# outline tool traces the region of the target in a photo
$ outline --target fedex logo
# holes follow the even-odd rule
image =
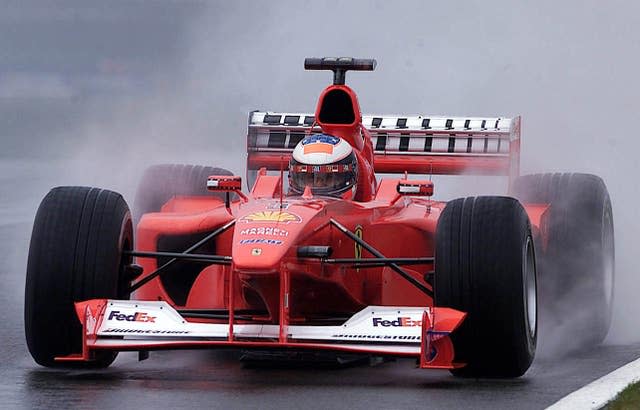
[[[379,317],[372,318],[374,327],[382,326],[383,327],[413,327],[422,326],[422,320],[414,320],[409,317],[399,317],[395,320],[384,320]]]
[[[136,312],[132,315],[128,315],[124,314],[119,311],[112,311],[109,316],[107,320],[129,321],[140,322],[146,322],[155,323],[156,317],[150,316],[144,312]]]

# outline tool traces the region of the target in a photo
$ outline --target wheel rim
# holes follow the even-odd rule
[[[603,285],[606,307],[610,311],[612,306],[614,286],[614,271],[615,267],[614,244],[614,235],[611,210],[610,205],[605,207],[605,211],[603,215],[603,234],[602,238],[603,252]]]
[[[133,257],[124,255],[124,253],[133,250],[133,227],[129,212],[124,219],[119,240],[120,248],[120,258],[118,270],[117,297],[119,299],[130,299],[131,295],[129,290],[130,282],[127,277],[126,267],[132,263],[133,263]]]
[[[535,335],[537,327],[537,303],[536,280],[535,258],[533,244],[531,237],[528,235],[524,249],[524,255],[523,274],[524,278],[523,285],[525,307],[524,311],[528,329],[529,332],[532,337]]]

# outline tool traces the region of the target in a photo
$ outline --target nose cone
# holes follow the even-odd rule
[[[236,269],[243,270],[250,270],[269,271],[278,270],[281,260],[291,251],[293,256],[295,251],[293,245],[297,243],[298,238],[303,230],[324,207],[315,206],[314,208],[300,204],[295,204],[288,202],[282,204],[282,209],[279,201],[259,202],[249,207],[240,214],[235,225],[232,249],[232,256]]]

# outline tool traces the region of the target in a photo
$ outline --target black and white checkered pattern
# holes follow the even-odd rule
[[[362,125],[370,131],[375,154],[453,155],[484,156],[508,156],[510,142],[520,137],[516,128],[516,119],[495,117],[486,118],[416,116],[364,115]],[[275,113],[254,111],[249,115],[248,148],[252,151],[290,152],[305,135],[322,131],[319,126],[314,126],[314,115],[306,113]]]

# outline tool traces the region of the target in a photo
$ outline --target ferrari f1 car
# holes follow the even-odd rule
[[[118,192],[86,187],[54,187],[43,200],[36,215],[30,246],[26,283],[25,324],[28,348],[37,363],[50,367],[110,365],[119,351],[138,351],[142,360],[153,350],[233,348],[253,352],[288,354],[311,352],[416,358],[420,368],[449,369],[455,376],[518,377],[525,373],[534,358],[538,335],[538,304],[579,295],[575,325],[593,344],[603,340],[608,330],[612,305],[614,249],[611,201],[601,178],[578,173],[519,176],[520,118],[504,118],[362,115],[355,92],[344,83],[347,70],[374,70],[376,60],[343,58],[305,59],[305,68],[333,70],[335,81],[322,92],[314,114],[254,111],[249,114],[247,141],[248,193],[242,191],[241,178],[219,168],[178,165],[154,165],[144,175],[135,199],[134,225],[128,206]],[[301,193],[287,189],[286,177],[292,153],[301,140],[318,133],[349,144],[356,159],[357,180],[350,198],[323,195],[307,185]],[[434,200],[433,174],[506,175],[511,196],[467,197],[444,202]],[[314,149],[330,150],[332,145],[322,138]],[[376,173],[392,176],[378,179]]]

